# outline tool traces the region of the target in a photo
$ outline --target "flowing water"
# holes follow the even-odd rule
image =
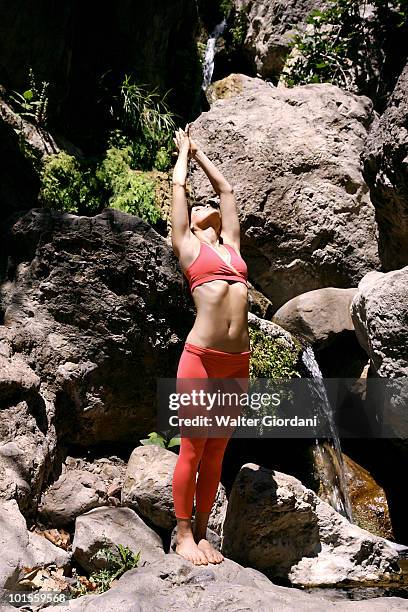
[[[320,385],[316,382],[323,377],[311,347],[307,347],[302,356],[302,361],[313,379],[313,392],[318,395],[316,404],[328,424],[332,438],[324,442],[319,442],[316,438],[316,445],[314,451],[315,463],[318,468],[322,487],[321,496],[338,512],[344,516],[353,523],[352,509],[345,478],[345,474],[340,442],[332,408],[328,399],[323,380]]]
[[[224,18],[222,22],[216,25],[216,26],[208,39],[206,48],[204,61],[203,66],[203,75],[202,88],[204,91],[208,87],[211,82],[212,77],[214,68],[215,47],[217,40],[224,30],[226,26],[226,19]]]

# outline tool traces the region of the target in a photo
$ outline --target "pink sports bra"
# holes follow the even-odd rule
[[[196,258],[184,273],[189,283],[191,293],[195,287],[209,281],[221,279],[224,280],[241,282],[247,285],[248,272],[247,267],[244,261],[237,253],[234,248],[227,244],[222,245],[230,252],[230,260],[228,264],[215,249],[206,243],[201,242],[198,256]]]

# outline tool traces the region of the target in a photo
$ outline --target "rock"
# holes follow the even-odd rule
[[[65,526],[73,522],[75,518],[90,510],[99,506],[104,506],[107,502],[107,492],[104,480],[95,474],[91,474],[86,471],[80,470],[67,470],[44,493],[38,509],[38,514],[39,518],[43,524],[55,527]]]
[[[75,526],[75,534],[72,544],[73,557],[88,573],[109,567],[109,563],[100,554],[93,558],[91,557],[106,546],[115,555],[119,554],[118,544],[128,547],[135,555],[140,551],[139,566],[152,563],[164,557],[163,543],[159,535],[146,525],[140,517],[132,510],[128,508],[98,507],[76,518]]]
[[[353,519],[359,526],[376,535],[388,539],[394,537],[389,512],[387,497],[383,489],[376,481],[370,472],[343,453],[343,457],[345,470],[345,478],[350,497],[353,513]]]
[[[20,512],[16,500],[0,501],[0,549],[2,553],[0,557],[0,589],[21,590],[20,581],[29,570],[53,564],[66,569],[70,563],[71,555],[62,549],[54,545],[50,541],[36,533],[28,531],[25,519]]]
[[[5,242],[8,255],[7,279],[2,288],[2,308],[4,312],[4,326],[0,326],[0,340],[7,329],[7,341],[12,348],[14,358],[20,357],[40,377],[42,389],[54,396],[48,409],[51,428],[56,427],[60,440],[87,448],[101,441],[130,442],[143,437],[155,427],[156,376],[174,376],[184,340],[194,319],[193,305],[185,287],[181,271],[171,249],[162,237],[138,217],[109,208],[92,218],[36,208],[19,217],[11,217],[2,229],[1,239]],[[139,383],[134,384],[136,372]]]
[[[235,480],[229,500],[225,522],[222,553],[238,562],[261,570],[271,577],[288,578],[293,584],[307,586],[392,584],[403,579],[397,562],[398,556],[395,550],[387,541],[353,525],[294,477],[249,463],[243,465]]]
[[[245,568],[227,558],[221,564],[210,564],[206,566],[195,566],[178,555],[171,552],[162,559],[144,567],[136,568],[125,573],[118,581],[115,586],[102,595],[87,595],[72,601],[67,605],[49,606],[46,612],[76,612],[80,611],[95,612],[109,612],[116,609],[128,612],[138,612],[142,610],[154,610],[158,612],[196,610],[203,612],[210,612],[215,609],[222,610],[279,610],[279,612],[292,612],[297,609],[306,612],[320,612],[324,610],[339,612],[353,611],[360,612],[388,612],[392,610],[406,610],[406,600],[395,597],[386,597],[361,601],[338,601],[332,602],[321,596],[307,594],[296,589],[278,586],[269,581],[262,573],[250,568]]]
[[[305,340],[316,346],[313,348],[321,348],[330,344],[336,335],[346,330],[355,330],[350,315],[350,303],[357,290],[356,288],[344,289],[329,287],[308,292],[291,299],[280,308],[274,315],[272,320],[279,325],[292,333],[303,336]]]
[[[269,299],[249,283],[248,284],[248,307],[250,312],[259,317],[263,319],[268,319],[272,316],[273,310],[273,306]]]
[[[304,29],[306,18],[312,10],[321,8],[327,3],[322,0],[268,0],[234,0],[234,4],[237,10],[243,10],[247,13],[248,26],[243,44],[243,48],[248,58],[252,61],[255,71],[264,78],[277,78],[284,67],[286,57],[290,50],[289,44],[295,32],[295,28]]]
[[[379,249],[383,270],[388,271],[401,268],[408,264],[408,133],[407,129],[408,111],[408,63],[398,80],[387,107],[381,117],[377,120],[369,134],[362,155],[364,166],[364,174],[371,191],[371,198],[376,210],[376,215],[379,231]]]
[[[359,342],[369,357],[376,376],[388,378],[408,377],[408,266],[399,270],[395,270],[385,273],[373,271],[363,277],[358,286],[358,290],[351,303],[351,315]]]
[[[316,289],[329,286],[343,288],[355,287],[364,274],[379,267],[374,209],[360,167],[360,156],[373,116],[372,104],[368,98],[349,93],[329,84],[317,84],[286,88],[275,88],[261,80],[242,78],[243,92],[226,100],[218,100],[192,124],[192,136],[234,188],[241,225],[242,253],[248,264],[250,281],[270,299],[276,309],[295,296]],[[198,201],[209,196],[208,182],[200,168],[194,166],[192,176]]]
[[[176,522],[174,511],[172,492],[172,478],[177,459],[177,454],[156,445],[147,445],[135,448],[129,459],[122,491],[122,503],[134,509],[141,515],[149,519],[154,525],[168,529],[172,529]]]
[[[171,451],[156,445],[146,445],[135,448],[129,459],[122,491],[122,503],[134,509],[141,515],[149,520],[152,524],[165,529],[173,529],[176,524],[173,501],[172,484],[173,475],[178,456]],[[221,536],[223,523],[225,518],[227,503],[225,489],[220,482],[218,488],[216,498],[209,518],[208,527]]]
[[[0,356],[0,401],[2,405],[0,424],[0,500],[17,499],[21,511],[27,518],[35,514],[39,497],[52,468],[50,457],[55,456],[56,436],[54,426],[48,426],[47,416],[50,403],[50,396],[46,388],[40,388],[40,378],[19,354],[8,357]],[[0,337],[7,338],[9,331],[4,326],[0,326]]]

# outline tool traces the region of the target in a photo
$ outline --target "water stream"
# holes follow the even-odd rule
[[[210,83],[213,75],[214,67],[215,48],[217,40],[224,30],[226,26],[226,19],[224,18],[222,22],[216,25],[213,31],[208,39],[206,48],[204,61],[203,66],[203,74],[202,89],[206,90]]]
[[[311,347],[307,347],[302,356],[302,361],[314,380],[313,388],[313,392],[318,394],[318,400],[316,404],[323,413],[322,415],[326,420],[331,432],[331,439],[320,443],[316,438],[316,445],[314,450],[315,464],[318,469],[322,487],[322,497],[338,512],[344,516],[351,522],[353,522],[351,503],[346,483],[343,459],[340,442],[332,408],[328,399],[326,389],[323,382],[316,385],[316,381],[323,378],[322,374],[317,362],[313,351]]]

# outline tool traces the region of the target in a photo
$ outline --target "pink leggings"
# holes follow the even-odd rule
[[[214,502],[221,476],[222,462],[225,450],[229,440],[235,428],[231,428],[226,437],[182,437],[178,459],[174,470],[172,486],[175,514],[176,518],[187,519],[192,517],[194,491],[196,495],[196,512],[210,513]],[[186,342],[179,363],[177,374],[177,379],[218,378],[232,378],[249,379],[249,359],[251,351],[232,353],[198,346]],[[184,390],[188,389],[188,380],[178,381],[178,389]],[[196,476],[199,463],[199,473],[196,483]]]

